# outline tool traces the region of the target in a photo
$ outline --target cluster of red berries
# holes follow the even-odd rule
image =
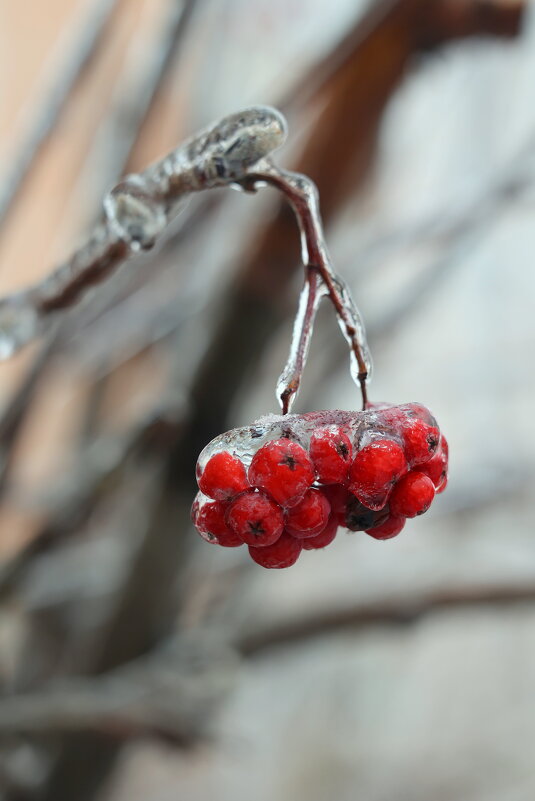
[[[400,406],[376,404],[362,412],[325,411],[302,415],[268,416],[252,426],[233,430],[213,440],[200,455],[197,465],[198,494],[192,507],[192,519],[201,536],[208,542],[228,547],[247,545],[254,561],[267,568],[287,567],[295,563],[301,551],[324,548],[334,540],[339,526],[354,531],[363,531],[377,539],[388,539],[400,533],[407,519],[424,513],[430,506],[436,493],[442,492],[447,484],[448,445],[431,413],[421,404],[412,403]]]

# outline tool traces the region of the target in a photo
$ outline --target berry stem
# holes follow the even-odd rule
[[[371,373],[371,359],[367,345],[364,324],[346,283],[334,270],[325,242],[319,206],[317,189],[313,181],[306,176],[281,169],[265,158],[256,164],[243,183],[246,188],[254,189],[257,182],[267,183],[275,187],[285,195],[293,209],[297,219],[301,234],[303,264],[305,268],[305,280],[294,325],[289,357],[277,385],[277,393],[284,415],[290,411],[298,391],[308,352],[316,314],[322,298],[327,295],[334,307],[341,329],[350,349],[351,365],[351,375],[361,390],[363,410],[367,405],[367,383]]]

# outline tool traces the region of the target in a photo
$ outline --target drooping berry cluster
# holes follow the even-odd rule
[[[230,431],[213,440],[201,453],[197,466],[198,494],[192,507],[192,519],[201,536],[208,542],[234,548],[246,544],[254,561],[267,568],[289,567],[297,560],[302,549],[310,550],[324,548],[334,540],[339,527],[365,532],[376,539],[388,539],[400,533],[407,519],[424,513],[447,484],[448,444],[431,413],[423,405],[412,403],[399,406],[375,404],[363,412],[326,411],[302,415],[268,416],[252,426]]]

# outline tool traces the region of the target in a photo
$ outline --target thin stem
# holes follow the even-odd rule
[[[306,274],[305,283],[295,324],[289,358],[277,385],[277,390],[283,413],[290,411],[298,391],[312,333],[315,318],[321,297],[328,295],[337,315],[340,327],[350,348],[351,358],[351,374],[361,391],[363,408],[367,406],[367,383],[371,373],[371,362],[362,319],[345,282],[334,270],[326,246],[319,209],[317,190],[312,180],[303,175],[280,169],[265,159],[249,173],[246,184],[250,188],[257,182],[265,182],[274,186],[286,196],[296,215],[302,237],[302,256]],[[317,278],[321,279],[323,292],[316,286]]]

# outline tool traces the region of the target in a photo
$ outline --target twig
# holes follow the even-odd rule
[[[63,110],[101,44],[118,0],[88,0],[79,18],[74,23],[73,30],[69,29],[65,38],[58,47],[58,52],[62,53],[68,48],[67,58],[62,58],[55,70],[53,84],[47,88],[39,87],[37,93],[39,100],[32,102],[32,116],[21,136],[22,140],[14,159],[11,159],[0,179],[0,228],[4,224],[35,161],[54,129]]]

